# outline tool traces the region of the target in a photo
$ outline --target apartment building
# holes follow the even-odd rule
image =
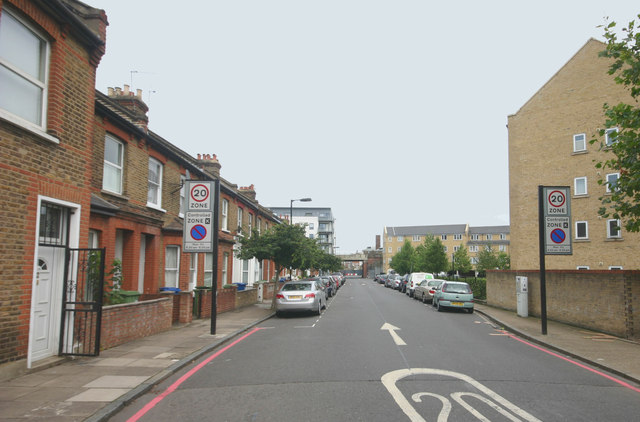
[[[450,260],[455,252],[462,246],[466,247],[472,264],[477,264],[477,253],[487,247],[491,246],[492,250],[509,254],[510,232],[510,226],[480,226],[474,227],[467,224],[457,224],[453,225],[412,226],[390,227],[385,227],[383,233],[383,269],[387,272],[392,257],[400,251],[406,240],[409,240],[414,248],[424,243],[426,236],[430,235],[440,239]]]
[[[306,230],[307,237],[317,239],[318,243],[322,250],[333,255],[335,247],[335,220],[331,208],[305,207],[287,207],[270,207],[271,211],[282,221],[289,221],[291,212],[293,224],[307,225]]]
[[[547,83],[514,114],[508,117],[511,242],[511,268],[518,270],[539,268],[538,204],[537,195],[538,186],[569,186],[570,193],[573,255],[550,255],[546,257],[546,269],[584,269],[599,270],[639,268],[638,251],[640,236],[636,233],[627,233],[620,225],[620,221],[600,217],[597,210],[602,206],[600,198],[609,194],[609,186],[597,183],[600,179],[614,183],[618,176],[615,171],[596,169],[595,162],[606,160],[607,154],[600,150],[600,142],[606,144],[612,142],[608,134],[603,139],[597,134],[604,126],[603,104],[633,103],[629,93],[607,73],[610,63],[608,59],[598,57],[598,53],[606,48],[604,43],[591,38]],[[597,139],[598,143],[590,144],[590,139]]]

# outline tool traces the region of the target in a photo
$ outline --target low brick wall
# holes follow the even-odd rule
[[[101,349],[107,349],[140,338],[155,334],[170,329],[172,324],[173,301],[171,297],[131,303],[107,306],[103,307],[102,314],[101,337]]]
[[[235,299],[235,309],[237,309],[255,304],[258,298],[258,292],[257,288],[250,288],[242,291],[237,291]]]
[[[549,319],[597,331],[608,333],[625,338],[640,339],[640,271],[550,270],[546,272],[546,289],[547,315]],[[528,315],[540,316],[541,299],[540,294],[540,271],[487,271],[487,305],[515,311],[517,307],[515,276],[528,276]]]

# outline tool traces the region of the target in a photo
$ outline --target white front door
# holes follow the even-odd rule
[[[32,360],[37,360],[57,354],[60,315],[59,306],[61,300],[60,293],[62,285],[65,252],[65,248],[47,247],[40,246],[38,250],[38,264],[34,286],[32,345]]]

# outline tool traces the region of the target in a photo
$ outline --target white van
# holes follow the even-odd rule
[[[419,272],[411,273],[408,280],[407,284],[406,293],[410,297],[414,296],[415,287],[419,285],[423,280],[429,280],[435,278],[433,274],[431,273]]]

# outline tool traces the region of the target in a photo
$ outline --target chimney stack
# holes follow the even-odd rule
[[[221,166],[217,158],[216,154],[198,154],[197,159],[203,171],[212,175],[216,178],[220,178],[220,172]]]
[[[130,89],[129,85],[125,84],[123,89],[119,87],[114,88],[108,87],[108,95],[111,100],[133,113],[134,117],[133,123],[137,126],[141,128],[146,132],[148,131],[148,118],[147,114],[149,109],[142,99],[142,89],[137,89],[135,95]]]
[[[251,186],[245,187],[240,187],[239,189],[241,193],[249,198],[253,201],[256,202],[256,192],[253,184],[249,185]]]

